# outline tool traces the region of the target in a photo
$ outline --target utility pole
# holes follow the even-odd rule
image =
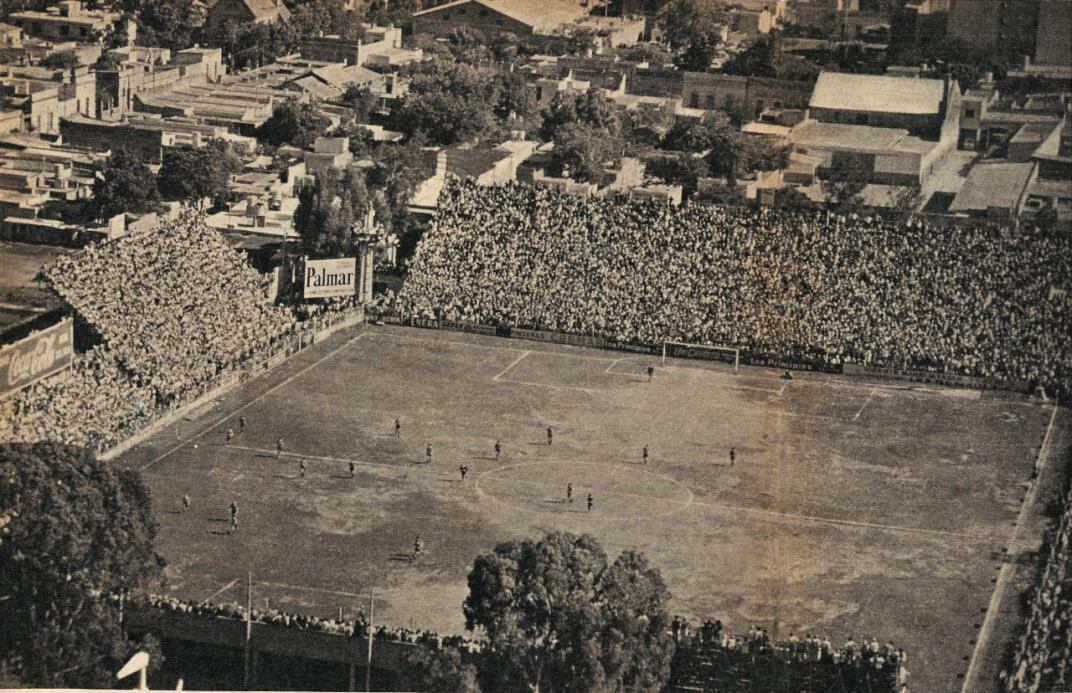
[[[244,673],[243,684],[246,689],[250,688],[251,674],[251,642],[252,610],[252,584],[251,571],[247,571],[247,590],[246,613],[245,643],[244,650]]]
[[[371,691],[370,682],[373,642],[374,597],[370,590],[370,608],[368,622],[367,645],[367,652],[365,678],[365,692]]]

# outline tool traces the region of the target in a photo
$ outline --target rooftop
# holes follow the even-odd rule
[[[414,17],[427,16],[451,8],[467,5],[481,5],[493,11],[503,14],[536,30],[549,31],[566,24],[572,23],[584,17],[586,13],[584,8],[578,3],[567,0],[542,0],[535,2],[528,0],[455,0],[448,3],[414,13]]]
[[[1034,166],[1030,163],[1015,163],[997,162],[978,164],[971,169],[963,186],[949,207],[950,212],[984,211],[991,208],[1012,209],[1017,206],[1031,176]]]
[[[944,96],[944,84],[942,80],[905,78],[888,76],[822,72],[815,85],[809,104],[811,108],[922,115],[939,114]]]
[[[835,123],[823,123],[811,120],[806,120],[794,127],[789,135],[790,142],[795,145],[824,149],[876,154],[906,153],[926,154],[939,144],[910,135],[907,130]]]

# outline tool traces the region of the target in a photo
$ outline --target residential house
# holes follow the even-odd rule
[[[565,26],[575,23],[586,15],[586,10],[579,3],[566,0],[542,0],[536,3],[525,0],[456,0],[416,12],[413,16],[413,29],[415,33],[428,33],[436,35],[446,35],[457,29],[473,29],[486,32],[509,32],[519,36],[546,35],[558,33]]]
[[[84,42],[94,42],[110,32],[120,17],[119,13],[106,10],[87,10],[81,0],[64,0],[44,11],[31,11],[15,12],[9,15],[8,21],[22,30],[25,35],[46,39],[62,41],[69,40]]]
[[[208,31],[213,31],[222,27],[228,22],[239,24],[253,23],[264,24],[286,22],[290,20],[291,14],[282,0],[218,0],[208,11],[204,28]]]

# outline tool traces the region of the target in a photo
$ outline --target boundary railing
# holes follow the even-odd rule
[[[740,348],[740,364],[792,370],[823,372],[857,377],[891,379],[977,390],[1002,390],[1023,393],[1031,393],[1030,383],[1022,381],[974,376],[920,368],[906,368],[835,361],[817,356],[773,354]],[[406,317],[391,313],[380,313],[371,310],[366,313],[369,321],[393,325],[444,330],[627,352],[648,355],[661,355],[662,344],[649,344],[619,340],[601,335],[571,333],[506,325],[490,325],[453,320]],[[733,356],[715,351],[694,350],[674,357],[733,363]]]

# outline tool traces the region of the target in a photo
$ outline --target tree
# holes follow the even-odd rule
[[[426,691],[437,693],[480,693],[477,667],[470,663],[463,663],[458,649],[454,648],[433,650],[427,647],[418,647],[408,654],[399,684],[401,690]]]
[[[349,40],[364,39],[365,31],[359,13],[346,9],[346,3],[342,0],[306,0],[295,7],[290,20],[290,24],[297,35],[301,37],[312,37],[322,35],[338,35]]]
[[[371,203],[370,196],[364,181],[350,169],[340,173],[333,169],[329,169],[318,177],[315,184],[302,189],[299,195],[299,204],[294,216],[295,228],[301,238],[303,249],[309,256],[319,258],[352,256],[356,251],[354,228],[361,225]]]
[[[163,563],[152,548],[155,530],[148,490],[136,472],[99,461],[88,451],[52,443],[0,446],[0,509],[9,519],[0,532],[0,633],[0,656],[24,684],[41,687],[115,687],[114,673],[136,649],[126,640],[115,605],[100,596],[102,592],[121,593],[139,588],[159,576]]]
[[[79,65],[79,61],[77,55],[72,51],[65,51],[48,54],[40,63],[42,67],[68,70]]]
[[[159,191],[165,198],[194,202],[200,207],[206,198],[215,200],[227,194],[231,175],[239,170],[241,165],[226,143],[220,140],[214,140],[201,148],[183,147],[169,149],[163,158],[157,181]]]
[[[318,136],[322,136],[330,125],[330,120],[319,112],[312,104],[289,98],[274,108],[273,113],[257,130],[257,139],[275,146],[290,144],[303,149],[310,148]]]
[[[495,92],[493,79],[466,64],[434,59],[423,65],[412,79],[406,96],[392,101],[389,118],[391,128],[412,135],[422,131],[432,144],[446,145],[473,139],[490,127],[494,119]]]
[[[664,138],[662,148],[680,151],[693,152],[702,152],[716,149],[722,155],[735,148],[741,134],[725,114],[716,111],[707,113],[699,120],[683,118],[677,120]]]
[[[106,219],[121,213],[127,212],[137,214],[151,211],[157,207],[160,199],[155,177],[147,166],[127,149],[118,149],[109,156],[98,173],[93,186],[93,195],[92,214],[99,219]]]
[[[784,54],[781,48],[781,32],[772,32],[769,36],[757,38],[744,49],[732,57],[723,67],[723,71],[727,74],[776,78],[803,81],[814,81],[821,70],[819,66],[798,56]]]
[[[618,138],[621,133],[621,123],[616,106],[609,101],[601,89],[594,87],[581,94],[562,92],[556,93],[548,107],[544,111],[544,119],[540,135],[546,140],[557,139],[558,130],[569,124],[579,124],[604,131],[609,138]]]
[[[544,687],[559,691],[622,690],[660,690],[668,678],[673,647],[668,631],[669,620],[666,605],[671,597],[657,569],[651,567],[643,556],[627,550],[610,566],[601,545],[592,536],[555,532],[538,541],[512,541],[498,545],[493,552],[478,556],[468,577],[469,593],[462,607],[468,629],[482,631],[489,644],[480,663],[481,682],[487,690],[539,690]]]
[[[192,0],[125,0],[122,4],[123,9],[138,21],[138,45],[160,46],[175,51],[191,47],[194,42],[193,38],[195,29],[204,22],[204,10]]]
[[[378,191],[380,195],[374,197],[373,203],[376,208],[377,219],[386,226],[397,230],[404,225],[408,214],[407,207],[418,187],[430,174],[425,170],[423,148],[424,141],[418,137],[401,144],[387,144],[380,147],[374,153],[375,166],[369,171],[367,181],[370,187]]]
[[[620,138],[616,138],[590,125],[582,123],[570,123],[559,129],[555,139],[555,146],[552,153],[552,167],[563,174],[567,171],[575,181],[599,183],[602,179],[606,168],[617,164],[620,159],[622,151]]]
[[[835,153],[826,179],[821,184],[827,208],[843,214],[862,212],[863,201],[860,194],[870,181],[871,169],[863,160],[854,156],[840,156]]]
[[[718,4],[701,0],[674,0],[666,6],[661,15],[665,38],[676,55],[674,61],[678,68],[699,71],[706,70],[710,65],[715,49],[720,41],[720,26],[725,23],[725,12]]]
[[[353,112],[353,117],[356,122],[363,123],[369,122],[369,116],[379,106],[379,98],[373,94],[369,88],[351,82],[346,88],[341,98],[343,104],[350,108]]]
[[[646,172],[669,184],[680,184],[686,193],[690,195],[696,191],[698,179],[710,175],[710,170],[708,164],[703,158],[684,153],[659,156],[647,162]]]

